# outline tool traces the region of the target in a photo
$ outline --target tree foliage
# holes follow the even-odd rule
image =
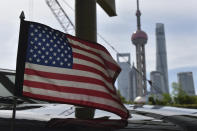
[[[117,93],[120,98],[122,103],[127,104],[131,104],[132,102],[131,101],[127,101],[126,98],[121,95],[119,90],[117,90]]]
[[[173,81],[172,86],[173,90],[172,95],[171,97],[170,94],[162,94],[162,99],[155,98],[154,96],[150,96],[149,99],[149,104],[158,105],[164,105],[177,106],[182,107],[197,108],[197,96],[191,96],[187,95],[178,83],[174,82]]]
[[[163,94],[162,95],[162,99],[155,98],[154,95],[150,96],[149,99],[149,103],[153,105],[168,105],[172,104],[172,99],[170,95],[170,94],[165,93]]]
[[[180,84],[173,82],[172,85],[173,89],[174,101],[175,104],[197,104],[197,96],[191,96],[187,95],[187,92],[186,94],[182,88],[181,88]]]

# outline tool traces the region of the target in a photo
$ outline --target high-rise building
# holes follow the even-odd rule
[[[166,47],[165,33],[164,28],[164,24],[160,23],[157,23],[156,26],[156,71],[158,71],[163,75],[164,81],[164,88],[163,93],[169,93],[169,89],[168,74],[167,56]]]
[[[194,85],[193,76],[192,72],[181,72],[177,74],[178,76],[178,81],[180,85],[180,86],[183,90],[184,91],[189,95],[195,95],[195,90]]]
[[[117,62],[121,68],[121,71],[117,79],[118,85],[118,90],[119,90],[121,95],[127,100],[128,100],[128,96],[129,82],[130,81],[129,72],[131,71],[130,64],[130,53],[118,53],[117,56]]]
[[[161,98],[163,93],[165,92],[164,77],[161,73],[162,72],[156,71],[152,71],[150,74],[150,79],[152,83],[151,88],[150,87],[151,94],[155,95],[160,98]]]
[[[136,57],[137,65],[137,69],[139,73],[137,75],[137,96],[143,96],[147,95],[147,91],[146,78],[146,69],[145,52],[145,45],[147,42],[148,38],[147,34],[143,31],[141,30],[141,26],[140,19],[141,13],[139,9],[139,1],[137,0],[137,10],[136,14],[137,18],[137,31],[132,34],[132,38],[131,39],[133,43],[136,47]]]
[[[130,80],[129,80],[128,95],[128,100],[133,101],[134,101],[134,100],[137,96],[137,72],[134,66],[133,66],[130,72],[129,71],[129,76]]]

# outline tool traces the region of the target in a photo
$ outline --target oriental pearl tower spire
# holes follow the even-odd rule
[[[147,93],[146,75],[146,71],[145,56],[145,45],[147,42],[148,38],[147,34],[143,31],[141,30],[141,26],[140,19],[141,13],[139,9],[139,1],[137,0],[137,9],[136,13],[137,19],[137,31],[133,33],[131,39],[133,43],[136,47],[136,54],[137,68],[138,72],[137,77],[137,96],[145,96]]]

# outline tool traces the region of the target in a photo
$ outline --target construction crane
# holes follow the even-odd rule
[[[55,17],[63,29],[65,33],[69,33],[70,30],[75,31],[75,27],[71,20],[68,16],[67,14],[62,7],[58,1],[59,0],[45,0],[45,1]]]
[[[58,1],[59,0],[45,0],[48,6],[59,23],[63,29],[65,33],[69,33],[68,31],[72,30],[75,31],[75,27],[73,23]],[[110,49],[111,47],[113,51],[114,50],[117,54],[118,52],[118,51],[102,36],[98,33],[97,32],[98,37],[103,40],[106,44],[110,46]],[[69,8],[71,8],[70,5]]]

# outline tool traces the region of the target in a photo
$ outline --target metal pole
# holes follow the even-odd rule
[[[14,96],[13,101],[13,111],[12,116],[11,127],[11,131],[14,131],[15,123],[16,109],[17,98]]]
[[[16,84],[15,87],[13,95],[14,95],[13,100],[13,111],[12,116],[11,127],[11,131],[14,131],[15,124],[16,110],[17,99],[16,94]],[[19,39],[20,37],[21,33],[20,35],[21,32],[22,24],[25,18],[24,12],[22,11],[20,15],[20,26]]]
[[[75,29],[76,35],[76,37],[78,37],[82,39],[91,41],[93,42],[97,42],[97,32],[96,15],[96,0],[75,0],[75,23],[76,31]],[[77,107],[76,106],[75,113],[76,118],[87,119],[92,119],[94,116],[95,109],[91,108],[87,108]]]

